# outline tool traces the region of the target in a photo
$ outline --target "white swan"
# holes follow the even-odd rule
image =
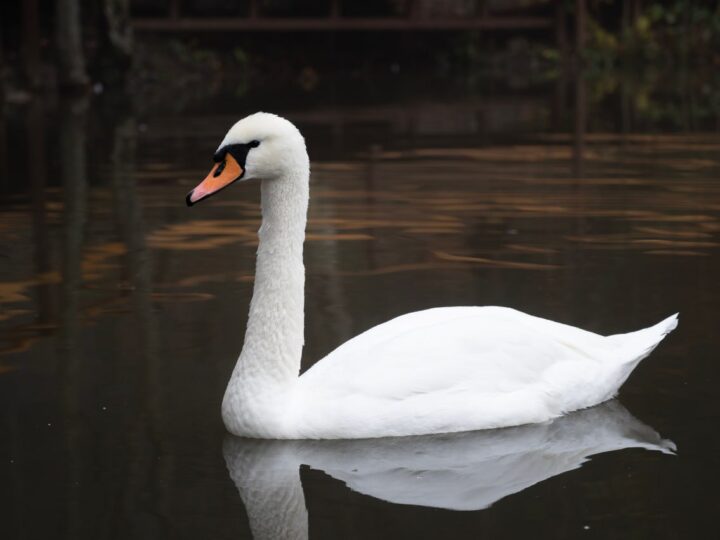
[[[474,511],[486,508],[500,500],[560,474],[579,468],[593,455],[629,448],[639,448],[671,454],[676,447],[672,441],[662,439],[653,429],[636,419],[618,401],[610,401],[600,406],[576,412],[550,422],[505,429],[413,437],[333,441],[263,441],[228,437],[223,446],[226,465],[243,501],[255,540],[308,537],[308,518],[299,469],[301,464],[309,466],[345,483],[349,489],[387,502],[453,510]]]
[[[589,407],[612,398],[640,360],[647,356],[677,324],[677,314],[643,331],[606,337],[502,307],[446,307],[406,314],[371,329],[346,342],[299,377],[304,325],[304,278],[303,249],[309,193],[309,161],[303,137],[292,123],[273,114],[257,113],[238,121],[228,132],[215,155],[216,164],[205,179],[186,196],[190,206],[239,180],[261,179],[262,223],[260,228],[254,288],[244,344],[223,399],[222,416],[227,429],[233,434],[258,438],[297,439],[369,438],[465,431],[543,422],[574,410]]]

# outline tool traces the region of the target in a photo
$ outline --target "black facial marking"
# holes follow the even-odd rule
[[[250,150],[259,146],[261,142],[254,140],[248,143],[228,145],[223,147],[216,152],[213,158],[215,162],[219,163],[223,162],[227,153],[231,154],[242,168],[244,169],[247,156]]]
[[[216,169],[213,175],[214,177],[218,177],[226,167],[226,159],[223,158],[223,159],[219,164]]]
[[[245,174],[247,156],[250,150],[259,146],[261,141],[253,140],[248,143],[228,145],[222,147],[214,154],[213,158],[214,162],[218,164],[213,173],[213,177],[219,177],[223,172],[227,164],[226,156],[229,152],[241,167],[241,171],[240,175],[219,189],[197,201],[192,202],[191,199],[194,190],[190,191],[186,197],[186,202],[187,206],[192,206],[201,200],[204,200],[217,193],[225,189],[230,185],[241,179]]]

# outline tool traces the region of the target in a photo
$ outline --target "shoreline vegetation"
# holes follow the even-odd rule
[[[58,0],[56,9],[65,11],[52,28],[42,24],[41,44],[32,60],[36,65],[32,77],[26,77],[28,53],[6,46],[13,36],[0,35],[5,44],[0,55],[0,103],[23,104],[37,94],[82,93],[122,95],[124,102],[139,103],[141,108],[166,107],[178,110],[217,95],[240,99],[257,92],[292,90],[302,96],[327,93],[327,86],[367,88],[369,92],[387,82],[389,90],[425,79],[436,86],[455,87],[459,91],[483,93],[495,84],[514,89],[564,85],[581,78],[590,104],[618,100],[652,124],[680,128],[720,124],[720,7],[684,1],[642,3],[642,10],[631,12],[637,2],[587,1],[584,47],[577,53],[530,32],[486,34],[477,31],[414,33],[302,33],[302,48],[296,45],[297,34],[223,34],[181,35],[144,33],[132,35],[129,0],[105,0],[105,9],[89,8],[75,0]],[[563,18],[573,20],[575,4],[567,1]],[[181,96],[169,104],[167,94]]]

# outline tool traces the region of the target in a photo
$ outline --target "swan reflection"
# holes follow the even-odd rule
[[[308,520],[298,466],[304,464],[344,482],[351,490],[389,502],[457,510],[477,510],[486,508],[501,499],[557,475],[578,468],[592,455],[628,448],[639,448],[672,454],[675,445],[635,418],[616,400],[591,409],[582,410],[547,423],[502,429],[430,436],[334,441],[269,441],[229,437],[224,444],[225,462],[246,508],[254,538],[307,538]]]

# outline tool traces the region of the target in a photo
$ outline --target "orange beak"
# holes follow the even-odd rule
[[[216,164],[204,180],[196,187],[187,194],[186,199],[187,206],[191,206],[202,200],[207,198],[223,189],[242,177],[244,173],[244,170],[229,152],[225,154],[224,160]]]

